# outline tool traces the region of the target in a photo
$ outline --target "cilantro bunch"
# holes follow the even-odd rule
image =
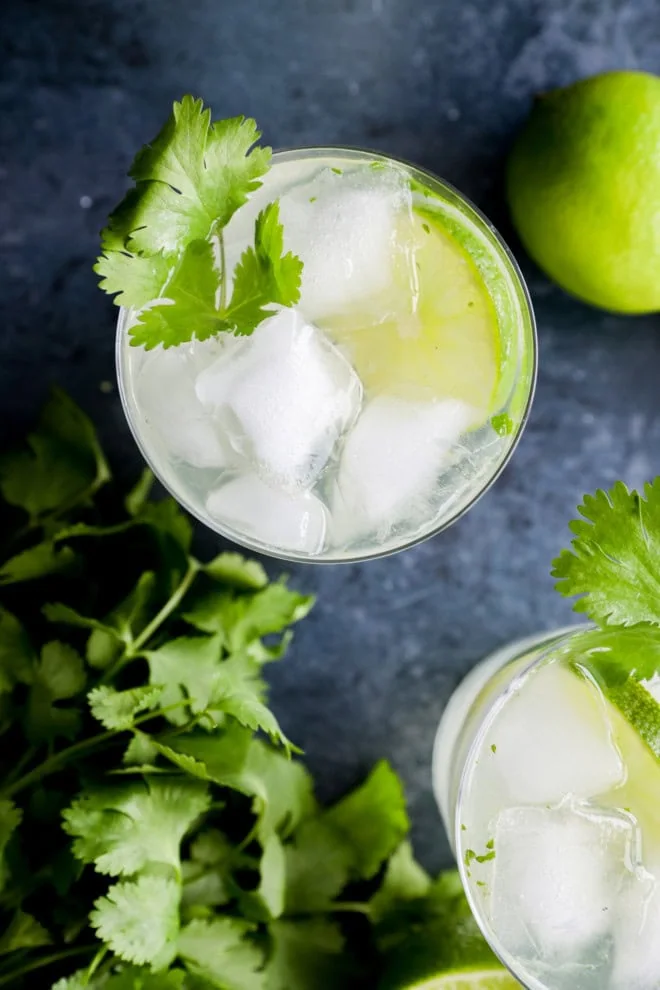
[[[270,165],[271,149],[257,145],[260,133],[254,120],[241,117],[211,123],[211,110],[204,109],[202,101],[187,95],[173,105],[172,115],[155,139],[137,154],[129,173],[136,183],[111,215],[102,237],[102,253],[94,270],[101,276],[101,287],[115,298],[116,303],[133,310],[129,333],[133,345],[171,347],[194,339],[203,340],[223,331],[249,335],[262,320],[274,313],[273,306],[291,306],[299,301],[302,266],[300,259],[284,250],[278,202],[269,203],[256,219],[253,245],[244,251],[233,273],[227,272],[224,230],[236,212],[259,186]]]
[[[13,990],[336,990],[377,985],[382,967],[379,950],[390,950],[401,906],[414,899],[417,921],[403,913],[406,933],[418,930],[429,883],[404,841],[409,827],[401,784],[386,762],[378,764],[362,786],[329,809],[319,806],[311,778],[267,704],[264,667],[285,655],[293,625],[307,614],[314,601],[279,581],[270,584],[260,564],[226,552],[205,563],[191,553],[192,525],[171,499],[152,501],[148,473],[121,499],[91,424],[64,393],[54,392],[25,448],[0,458],[0,590],[0,987]]]

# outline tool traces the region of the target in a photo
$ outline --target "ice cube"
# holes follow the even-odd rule
[[[141,355],[141,364],[135,380],[136,403],[147,425],[159,439],[168,453],[197,468],[221,468],[231,461],[231,451],[216,428],[211,418],[202,406],[195,392],[195,375],[199,356],[189,344],[166,349],[158,348]]]
[[[660,861],[651,864],[653,874],[642,869],[629,885],[617,906],[616,912],[614,962],[610,986],[612,990],[656,990],[660,985],[660,912]]]
[[[347,540],[358,534],[376,533],[383,538],[398,523],[404,520],[415,520],[428,509],[428,500],[456,441],[474,420],[475,411],[465,403],[451,399],[432,402],[415,402],[391,396],[378,396],[367,404],[347,438],[341,458],[333,510],[337,517],[338,535]]]
[[[610,950],[606,939],[614,920],[613,910],[624,886],[630,878],[637,836],[635,819],[622,813],[597,812],[577,804],[566,804],[557,809],[514,807],[500,812],[495,824],[490,903],[491,926],[508,951],[525,959],[558,964],[588,962],[594,966],[605,961]]]
[[[341,170],[324,167],[310,180],[283,194],[280,200],[280,215],[285,229],[285,247],[299,256],[304,264],[302,279],[300,307],[308,320],[319,321],[347,311],[370,299],[380,300],[385,309],[394,282],[402,281],[409,312],[414,311],[416,278],[413,253],[412,198],[409,178],[402,169],[392,165],[375,168],[364,165]]]
[[[327,463],[339,438],[357,417],[362,397],[362,385],[350,364],[320,330],[305,322],[297,311],[286,309],[261,324],[252,335],[240,341],[227,360],[223,355],[198,376],[195,389],[200,402],[222,425],[233,447],[248,458],[262,479],[293,494],[311,487]]]
[[[506,782],[510,798],[515,802],[555,804],[569,794],[585,799],[606,792],[624,781],[625,769],[621,755],[614,742],[607,715],[606,704],[596,686],[587,679],[554,661],[540,667],[526,678],[519,689],[507,703],[504,715],[496,721],[488,736],[487,744],[495,749],[495,761]]]
[[[214,491],[207,497],[206,508],[210,515],[219,522],[227,524],[241,533],[252,536],[267,546],[314,555],[323,549],[325,539],[327,514],[322,502],[310,493],[291,496],[267,486],[257,475],[242,475]]]

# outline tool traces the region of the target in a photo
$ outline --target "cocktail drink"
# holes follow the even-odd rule
[[[157,168],[136,159],[137,192],[151,197],[152,236],[145,256],[140,215],[112,224],[100,268],[109,291],[117,292],[114,268],[108,278],[107,261],[128,248],[130,260],[147,263],[170,237],[171,264],[149,281],[153,291],[122,298],[117,341],[118,374],[127,418],[145,458],[171,493],[211,528],[258,551],[292,559],[347,560],[377,556],[417,542],[454,521],[487,488],[510,456],[525,420],[535,377],[535,331],[528,297],[514,261],[492,227],[458,192],[426,172],[374,153],[336,149],[288,151],[274,155],[222,226],[208,218],[206,236],[179,243],[177,203],[158,220],[163,185],[186,188],[188,172],[173,178],[183,154],[171,155],[172,136],[193,103],[187,97],[157,142]],[[205,155],[198,166],[203,181],[223,185],[226,155]]]
[[[657,656],[657,636],[655,632],[580,628],[522,641],[489,657],[458,687],[445,712],[436,739],[433,774],[436,797],[456,855],[470,905],[490,945],[519,980],[531,990],[658,990],[660,978],[660,679],[622,676],[621,656],[630,664],[632,655],[648,673],[649,660]]]

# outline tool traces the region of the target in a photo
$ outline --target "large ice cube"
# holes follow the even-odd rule
[[[488,737],[487,744],[495,747],[495,760],[514,802],[553,804],[572,794],[580,798],[589,798],[608,791],[624,780],[625,770],[622,758],[614,742],[608,720],[606,704],[597,687],[585,678],[555,662],[544,665],[531,674],[508,702],[503,716],[496,721]]]
[[[234,479],[210,494],[206,504],[207,511],[215,519],[257,539],[261,542],[277,549],[295,551],[313,555],[321,551],[324,545],[326,528],[326,511],[321,501],[308,492],[294,497],[268,487],[255,475],[245,475]]]
[[[378,396],[367,405],[346,440],[341,459],[333,511],[337,519],[338,534],[346,540],[360,534],[376,533],[383,537],[398,523],[404,520],[417,521],[427,508],[433,489],[455,443],[474,419],[475,411],[465,403],[451,399],[433,402],[415,402],[390,396]]]
[[[305,322],[297,311],[286,309],[261,324],[252,335],[240,341],[227,359],[223,354],[197,377],[196,393],[204,408],[215,415],[235,449],[247,457],[264,480],[291,493],[310,488],[324,468],[340,436],[354,421],[361,404],[362,386],[350,364],[320,330]]]
[[[199,355],[190,344],[168,349],[158,348],[140,356],[141,361],[134,386],[137,405],[147,425],[159,439],[169,454],[199,468],[223,467],[231,460],[231,451],[216,428],[211,418],[202,406],[195,392],[195,377]]]
[[[616,909],[614,964],[611,981],[611,990],[657,990],[660,984],[660,863],[657,859],[652,865],[653,874],[641,870],[628,887],[619,902]]]
[[[634,819],[624,814],[596,812],[574,804],[552,810],[528,807],[509,808],[500,813],[495,824],[490,903],[492,927],[510,953],[525,959],[556,963],[603,962],[609,951],[606,939],[614,920],[613,910],[624,886],[630,878],[637,834]]]
[[[312,179],[284,193],[280,200],[280,213],[284,226],[286,248],[299,256],[304,263],[300,307],[308,320],[319,321],[347,311],[370,299],[379,301],[381,313],[376,310],[378,319],[385,318],[393,285],[399,282],[403,297],[399,302],[412,313],[415,308],[416,271],[413,254],[412,198],[409,177],[397,166],[380,165],[376,168],[366,165],[340,170],[324,167]]]

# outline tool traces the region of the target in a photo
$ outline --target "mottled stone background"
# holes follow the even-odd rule
[[[0,6],[0,427],[2,442],[21,433],[33,417],[50,381],[60,382],[96,417],[107,445],[127,475],[140,465],[114,391],[107,395],[99,386],[113,379],[113,306],[97,289],[91,269],[104,216],[125,188],[124,176],[134,151],[159,128],[172,100],[187,91],[204,96],[218,116],[255,115],[271,144],[342,143],[366,145],[417,161],[459,185],[501,228],[522,264],[534,298],[540,333],[540,374],[535,408],[516,457],[494,489],[453,529],[416,549],[380,562],[339,568],[290,567],[295,584],[319,592],[319,607],[300,629],[290,658],[273,672],[273,702],[287,732],[304,747],[326,797],[356,782],[379,757],[389,757],[407,782],[418,850],[431,867],[447,860],[448,852],[429,789],[430,755],[435,725],[458,678],[486,652],[510,638],[568,620],[569,608],[553,593],[548,564],[567,539],[566,525],[582,492],[621,478],[636,486],[659,470],[660,317],[625,319],[594,312],[560,293],[526,260],[509,226],[500,188],[503,157],[536,92],[611,67],[634,67],[660,71],[660,6],[657,0],[95,0],[3,0]]]

